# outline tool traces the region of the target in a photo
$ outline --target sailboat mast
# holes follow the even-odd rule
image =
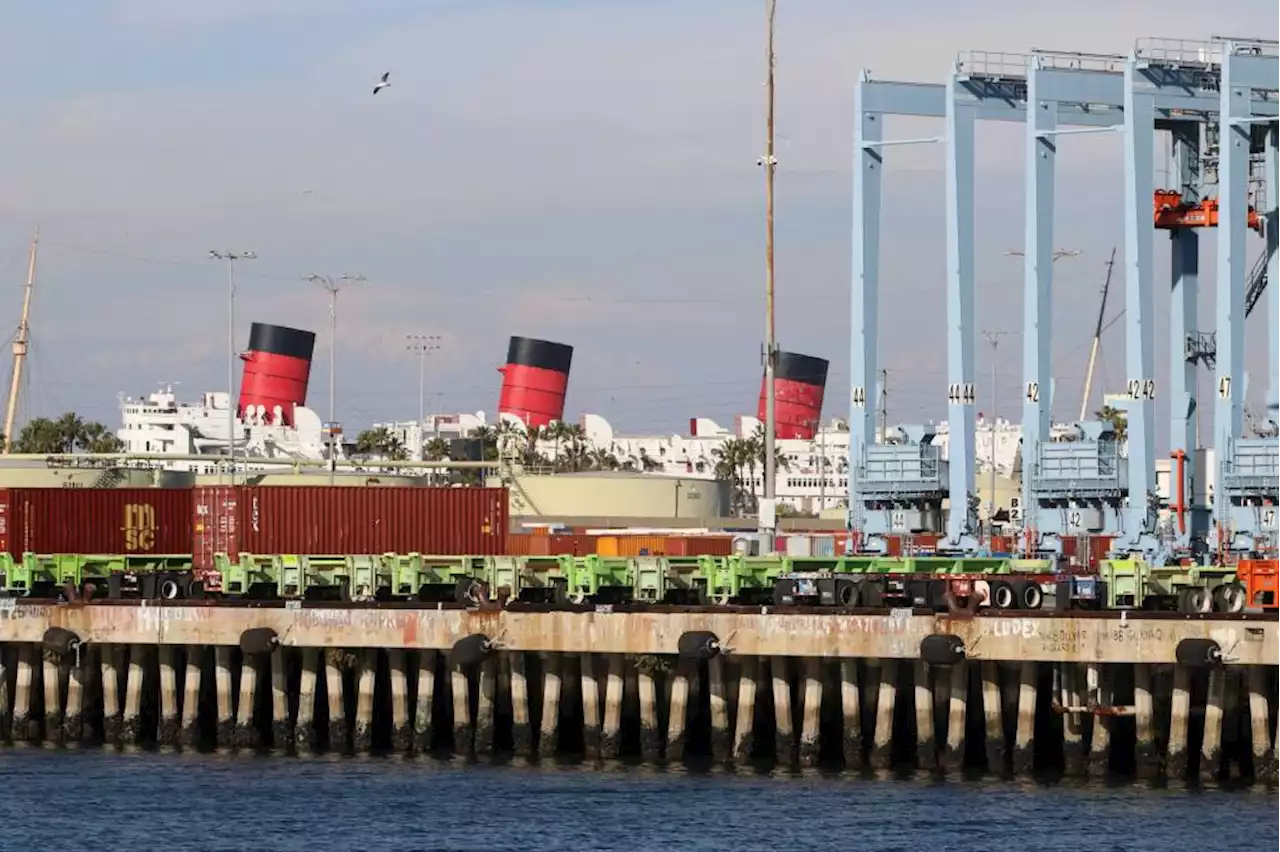
[[[4,453],[8,454],[12,452],[13,433],[23,366],[27,355],[29,340],[29,315],[35,280],[39,235],[38,226],[30,245],[28,272],[24,292],[23,306],[19,325],[12,345],[13,361],[11,384],[8,397],[4,427]]]

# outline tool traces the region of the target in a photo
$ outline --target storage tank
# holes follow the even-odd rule
[[[255,413],[248,408],[261,406],[262,418],[267,423],[276,423],[278,406],[280,422],[292,426],[294,421],[294,407],[305,405],[315,338],[314,332],[261,323],[252,323],[248,350],[240,356],[244,363],[237,415],[245,419]]]
[[[573,351],[573,346],[537,339],[513,336],[510,340],[506,363],[499,370],[503,377],[498,409],[499,415],[505,414],[515,417],[530,427],[542,427],[563,419],[565,398]]]
[[[813,440],[821,421],[821,413],[829,362],[824,359],[793,353],[779,351],[774,380],[776,438]],[[758,418],[764,423],[766,415],[766,385],[763,376],[758,407]]]

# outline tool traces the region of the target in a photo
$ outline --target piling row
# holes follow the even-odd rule
[[[963,661],[946,667],[913,660],[720,655],[704,660],[651,655],[495,651],[475,665],[458,666],[441,650],[278,648],[250,655],[233,646],[89,645],[65,656],[26,643],[0,646],[0,734],[6,741],[309,751],[427,753],[477,755],[829,767],[856,770],[909,766],[934,771],[983,770],[1004,775],[1054,769],[1070,775],[1122,774],[1207,780],[1276,779],[1276,668],[1268,666],[1187,667],[1165,664]]]

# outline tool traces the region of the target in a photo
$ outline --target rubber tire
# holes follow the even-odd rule
[[[677,653],[680,658],[701,661],[707,661],[718,655],[721,651],[718,638],[714,633],[707,631],[689,631],[681,634],[677,643]]]
[[[479,605],[479,599],[474,592],[478,588],[484,588],[484,582],[471,577],[462,577],[455,582],[454,597],[456,602],[466,605]]]
[[[1212,612],[1213,606],[1212,596],[1208,590],[1202,587],[1188,587],[1181,590],[1178,595],[1178,610],[1183,613],[1194,614],[1203,614]]]
[[[1178,663],[1191,668],[1203,668],[1222,664],[1221,646],[1214,640],[1201,638],[1188,638],[1180,641],[1177,645],[1175,655]]]
[[[278,634],[271,628],[262,627],[247,629],[240,634],[239,646],[243,654],[249,656],[260,654],[267,654],[273,651],[279,644]]]
[[[919,648],[920,660],[930,665],[943,667],[953,665],[964,660],[966,656],[963,640],[958,636],[950,634],[931,634],[921,640]]]
[[[1018,609],[1036,611],[1042,608],[1044,596],[1039,584],[1033,581],[1023,581],[1012,584],[1017,598]]]
[[[42,645],[45,650],[61,656],[75,653],[76,649],[84,644],[78,635],[72,631],[62,627],[50,627],[45,632],[42,639]]]
[[[450,662],[461,668],[468,668],[476,665],[488,658],[492,651],[489,637],[482,634],[471,634],[456,641],[450,652]]]
[[[186,583],[185,596],[188,599],[203,599],[205,596],[204,584],[202,580],[193,578],[189,578]]]
[[[837,580],[835,583],[834,597],[836,606],[844,608],[852,608],[857,606],[860,598],[859,588],[857,583],[852,580]]]
[[[1248,603],[1248,596],[1244,585],[1236,581],[1229,581],[1216,586],[1212,592],[1213,611],[1223,613],[1238,613],[1244,611]],[[1234,602],[1230,601],[1229,596],[1235,598]]]
[[[156,599],[169,601],[181,599],[183,596],[182,584],[178,578],[170,574],[158,575],[154,587]]]
[[[994,609],[1005,610],[1013,608],[1018,600],[1010,583],[1002,581],[993,581],[990,583],[991,595],[991,605]]]

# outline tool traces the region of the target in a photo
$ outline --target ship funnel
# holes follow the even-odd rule
[[[294,408],[305,404],[315,337],[315,333],[287,327],[258,323],[252,323],[248,350],[240,356],[244,363],[237,413],[243,418],[254,412],[265,421],[277,424],[294,425]],[[263,412],[272,412],[268,418]]]
[[[813,440],[821,422],[821,414],[829,362],[823,359],[794,353],[779,352],[775,372],[774,388],[775,402],[776,438]],[[763,377],[757,414],[761,422],[765,422],[766,387]]]
[[[510,340],[506,362],[499,370],[503,377],[498,409],[499,415],[506,414],[517,418],[528,427],[542,427],[563,419],[565,398],[573,350],[573,346],[537,339],[512,336]]]

